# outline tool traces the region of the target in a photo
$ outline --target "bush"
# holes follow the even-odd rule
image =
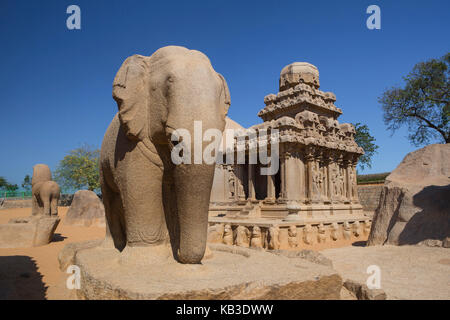
[[[390,173],[391,172],[384,172],[386,173],[369,174],[361,175],[357,175],[357,183],[360,184],[365,184],[380,183],[384,183],[384,182],[386,178]]]

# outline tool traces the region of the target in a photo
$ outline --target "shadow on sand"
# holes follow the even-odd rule
[[[361,247],[366,247],[367,243],[367,241],[356,241],[352,243],[352,246]]]
[[[60,242],[65,240],[66,239],[68,238],[65,236],[63,236],[59,233],[55,233],[52,238],[51,242]]]
[[[37,271],[37,267],[33,259],[27,256],[0,256],[0,300],[42,300],[46,298],[46,292],[47,288],[42,281],[42,275]]]

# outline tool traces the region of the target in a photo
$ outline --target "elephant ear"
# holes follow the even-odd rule
[[[223,89],[222,92],[222,97],[224,105],[224,116],[226,116],[231,103],[230,94],[227,83],[223,76],[219,73],[217,73],[219,77],[221,80]]]
[[[113,84],[113,98],[117,103],[119,111],[119,119],[125,130],[127,137],[132,140],[143,140],[147,135],[149,119],[147,119],[148,115],[148,92],[147,79],[149,72],[146,62],[146,57],[139,55],[133,55],[125,60],[115,77]]]

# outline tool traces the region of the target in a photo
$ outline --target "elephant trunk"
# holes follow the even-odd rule
[[[196,264],[201,262],[206,248],[208,221],[208,215],[210,196],[209,192],[205,192],[205,190],[210,190],[213,182],[214,172],[214,165],[198,164],[185,165],[181,164],[174,169],[174,183],[177,202],[179,225],[179,245],[178,260],[182,263]]]

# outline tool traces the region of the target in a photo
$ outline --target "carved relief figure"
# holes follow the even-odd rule
[[[297,227],[295,225],[291,225],[288,229],[288,241],[289,247],[294,248],[296,248],[298,245],[297,231]]]
[[[234,175],[232,170],[228,170],[228,182],[229,194],[229,198],[234,199],[235,195],[235,180]]]
[[[371,222],[370,220],[366,220],[364,223],[364,234],[366,235],[370,234],[371,226]]]
[[[230,224],[226,224],[224,228],[223,243],[227,245],[233,245],[233,231]]]
[[[351,194],[352,199],[358,199],[357,187],[357,183],[356,170],[354,166],[350,166],[350,180],[351,184],[352,196]]]
[[[245,194],[243,185],[241,180],[240,179],[236,179],[235,182],[237,185],[237,190],[239,199],[245,199]]]
[[[238,226],[237,229],[236,236],[236,240],[235,242],[237,246],[245,247],[249,247],[250,233],[247,227],[243,226]]]
[[[326,191],[327,185],[327,167],[323,164],[324,165],[320,166],[321,177],[320,186],[321,186],[320,191],[322,195],[323,199],[327,197],[327,189]]]
[[[344,171],[342,167],[340,167],[339,170],[338,185],[339,190],[338,195],[339,196],[342,198],[345,198],[345,186]]]
[[[279,231],[279,227],[277,226],[271,226],[269,229],[268,233],[269,238],[268,243],[268,248],[272,250],[278,250],[280,247]]]
[[[323,178],[322,173],[317,162],[315,161],[314,160],[312,167],[312,179],[313,183],[312,187],[313,195],[313,199],[320,199],[321,190],[322,186],[322,182]]]
[[[339,230],[339,226],[337,222],[333,222],[331,225],[331,235],[330,233],[331,238],[333,241],[337,241],[339,238],[338,234]]]
[[[261,248],[263,247],[262,236],[260,227],[256,226],[254,226],[252,231],[251,240],[250,246],[254,248]]]
[[[343,224],[343,233],[344,239],[348,240],[351,239],[351,234],[352,234],[350,225],[348,221],[345,221]]]
[[[325,243],[326,241],[326,234],[325,236],[326,230],[322,222],[321,222],[318,227],[318,242],[321,243]]]
[[[308,224],[303,228],[303,239],[304,243],[308,244],[312,244],[313,242],[313,234],[312,226]]]
[[[334,199],[339,199],[340,197],[339,191],[340,189],[340,185],[339,187],[340,181],[339,170],[337,165],[335,164],[333,164],[332,168],[332,172],[333,196]]]
[[[353,233],[357,238],[361,234],[360,227],[360,223],[359,221],[355,221],[353,224]]]

